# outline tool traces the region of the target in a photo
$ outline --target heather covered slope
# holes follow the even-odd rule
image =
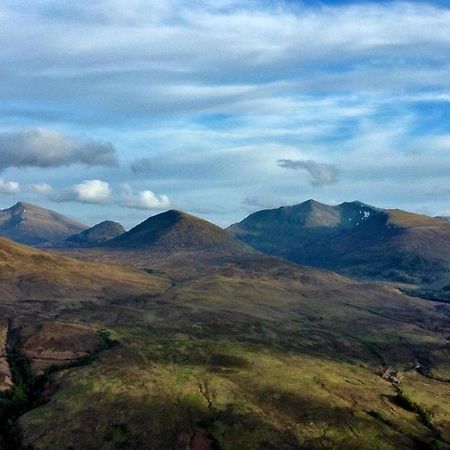
[[[20,202],[10,208],[6,209],[0,211],[0,236],[4,236],[17,242],[29,245],[40,245],[50,241],[59,241],[69,236],[82,231],[88,227],[60,214],[50,210],[34,205],[22,202]]]
[[[261,211],[251,215],[228,229],[230,234],[261,251],[285,257],[299,263],[336,270],[355,276],[379,278],[412,283],[434,283],[446,280],[450,271],[450,224],[444,221],[399,210],[384,210],[372,207],[359,202],[342,203],[336,206],[327,206],[311,200],[295,206]]]
[[[232,237],[219,227],[203,219],[175,210],[171,210],[149,218],[129,231],[106,243],[105,246],[112,249],[117,248],[122,249],[139,250],[143,249],[171,253],[178,251],[205,251],[214,254],[220,253],[231,254],[246,253],[250,251],[248,247]]]
[[[8,301],[13,311],[15,303],[22,299],[33,300],[54,300],[72,298],[98,298],[107,295],[115,295],[152,290],[156,292],[166,285],[159,279],[134,270],[111,265],[86,263],[51,253],[43,252],[33,248],[14,243],[4,238],[0,238],[0,294],[3,300]]]
[[[58,386],[49,403],[32,410],[20,418],[24,441],[37,449],[55,449],[67,442],[75,449],[98,448],[196,449],[323,449],[394,449],[449,448],[448,419],[450,412],[448,346],[450,306],[407,297],[394,289],[377,285],[359,284],[330,272],[296,266],[277,258],[255,255],[221,258],[204,265],[189,256],[178,255],[141,260],[142,270],[172,281],[170,287],[156,296],[145,294],[86,304],[79,310],[59,311],[59,321],[92,324],[109,329],[119,345],[106,351],[91,365],[56,373],[52,380]]]

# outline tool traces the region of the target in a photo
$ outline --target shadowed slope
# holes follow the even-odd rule
[[[133,249],[151,249],[162,252],[187,251],[204,251],[227,254],[246,253],[250,251],[246,246],[229,235],[221,228],[207,221],[176,210],[172,210],[151,217],[127,232],[105,244],[108,248]]]
[[[256,212],[228,229],[229,233],[260,251],[285,257],[296,262],[341,271],[351,275],[377,277],[400,281],[430,283],[440,279],[445,279],[450,271],[450,224],[442,220],[398,210],[384,210],[366,205],[360,202],[349,202],[334,206],[325,205],[311,200],[294,206]]]
[[[60,244],[64,246],[85,247],[98,245],[114,238],[126,232],[126,231],[120,223],[109,221],[104,221],[82,232],[68,237]]]

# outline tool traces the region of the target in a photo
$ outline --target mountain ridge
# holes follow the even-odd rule
[[[240,222],[232,225],[226,230],[232,235],[260,251],[284,257],[298,263],[339,271],[349,275],[408,282],[433,283],[438,278],[447,278],[450,271],[450,224],[442,220],[397,209],[384,209],[371,206],[358,201],[346,202],[336,205],[327,205],[309,200],[300,204],[273,209],[259,211],[250,215]]]

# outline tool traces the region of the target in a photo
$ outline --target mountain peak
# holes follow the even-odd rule
[[[170,210],[149,218],[129,231],[113,239],[105,245],[116,248],[153,249],[164,252],[181,251],[197,251],[206,250],[226,254],[250,251],[246,246],[229,235],[221,228],[205,220],[178,210]]]
[[[0,235],[8,238],[20,243],[31,245],[41,245],[49,241],[55,241],[64,239],[70,235],[78,233],[88,227],[74,220],[55,212],[26,202],[20,201],[11,207],[0,211]]]
[[[88,247],[97,246],[117,237],[126,232],[126,231],[120,223],[108,220],[106,220],[87,229],[79,233],[70,236],[60,245],[79,247]]]
[[[19,201],[11,207],[5,210],[7,211],[20,212],[26,209],[44,209],[30,203],[22,202],[24,201]]]

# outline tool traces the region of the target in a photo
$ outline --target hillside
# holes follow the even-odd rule
[[[378,285],[359,284],[327,271],[300,267],[277,258],[256,254],[248,254],[209,261],[206,265],[189,256],[147,259],[145,270],[170,281],[169,287],[158,294],[104,298],[100,304],[83,302],[80,308],[59,310],[57,323],[36,327],[36,319],[20,328],[25,354],[33,356],[32,367],[41,368],[50,344],[52,359],[59,362],[63,355],[83,354],[96,345],[94,333],[79,328],[80,324],[107,328],[118,344],[102,353],[94,363],[55,373],[45,393],[51,400],[21,416],[19,420],[24,442],[37,450],[59,449],[69,442],[73,449],[97,448],[202,449],[310,449],[395,449],[448,448],[450,440],[448,421],[450,410],[448,382],[449,372],[447,349],[449,306],[406,297],[396,290]],[[104,255],[112,261],[116,253],[107,251]],[[71,346],[66,333],[77,338]]]
[[[126,231],[121,224],[111,221],[104,221],[79,233],[70,236],[60,243],[62,246],[77,247],[87,247],[100,245],[122,234]]]
[[[112,265],[87,263],[50,253],[44,252],[12,242],[4,238],[0,238],[0,296],[9,303],[13,315],[24,305],[18,301],[22,299],[31,300],[41,300],[51,302],[72,298],[96,299],[109,295],[123,295],[134,292],[157,290],[164,287],[166,283],[157,278],[134,270]]]
[[[448,418],[450,413],[448,347],[450,305],[410,298],[387,286],[356,283],[332,272],[299,266],[279,258],[250,252],[204,257],[205,253],[136,251],[104,248],[77,249],[73,252],[96,260],[85,263],[0,240],[0,313],[3,342],[8,318],[9,360],[15,368],[13,393],[0,394],[0,448],[22,448],[28,445],[37,450],[108,448],[191,449],[311,449],[393,449],[449,448]],[[98,260],[120,263],[134,258],[137,269],[108,265]],[[3,357],[3,385],[8,386],[8,368]]]
[[[366,205],[360,202],[349,202],[334,206],[326,205],[310,200],[298,205],[256,212],[237,224],[231,226],[228,230],[230,234],[257,249],[264,252],[285,257],[298,263],[326,268],[357,276],[378,278],[413,283],[423,283],[428,284],[446,280],[450,271],[450,224],[442,220],[398,210],[385,210]]]
[[[0,211],[0,236],[4,236],[17,242],[29,245],[40,245],[50,241],[59,241],[69,236],[82,231],[88,227],[56,212],[28,203],[20,202],[9,208]]]
[[[105,247],[135,250],[144,249],[158,251],[163,253],[181,251],[204,251],[213,254],[225,254],[246,253],[250,251],[246,246],[229,235],[221,228],[203,219],[175,210],[171,210],[151,217],[127,232],[106,243]]]

